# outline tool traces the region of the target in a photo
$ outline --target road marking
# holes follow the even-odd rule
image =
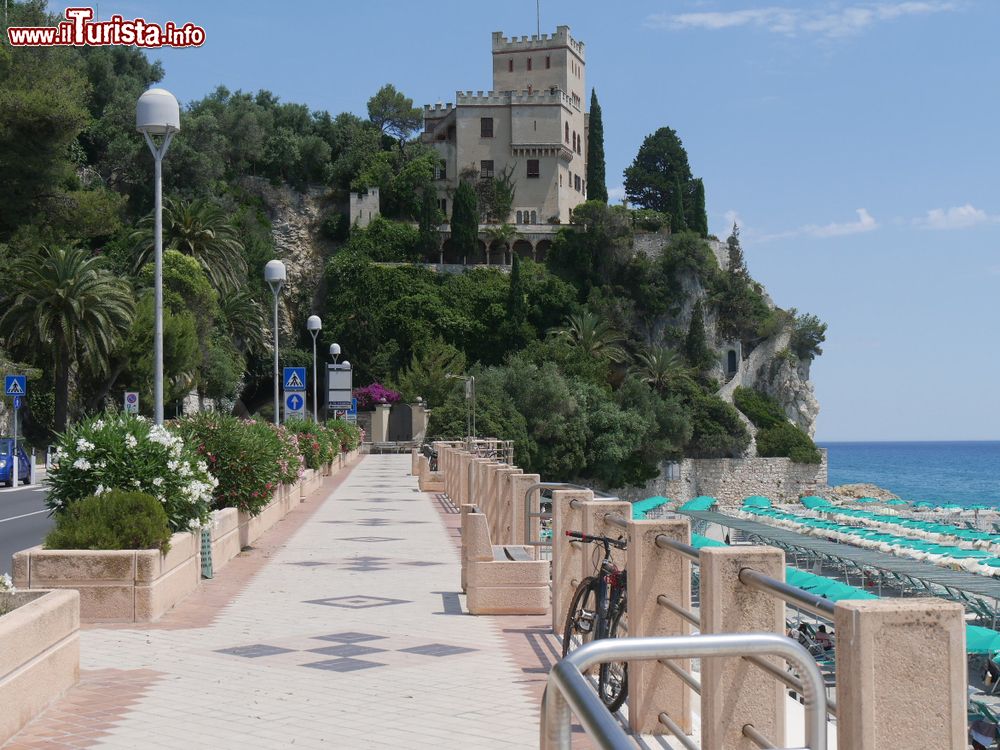
[[[2,519],[0,519],[0,523],[16,520],[27,517],[35,515],[42,513],[48,513],[50,510],[47,509],[24,514],[13,517]]]
[[[0,489],[0,493],[6,493],[30,490],[37,492],[42,491],[46,491],[44,486],[40,486],[36,484],[34,485],[20,485],[16,487],[9,487]]]

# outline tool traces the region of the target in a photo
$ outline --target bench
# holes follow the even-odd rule
[[[534,559],[530,547],[511,545],[491,545],[488,518],[473,505],[462,505],[462,588],[467,594],[467,609],[472,614],[548,614],[550,601],[550,561]]]

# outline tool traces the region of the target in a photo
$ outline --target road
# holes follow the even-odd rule
[[[11,560],[13,553],[40,543],[53,524],[44,502],[46,495],[45,489],[40,486],[0,489],[0,573],[11,573]]]

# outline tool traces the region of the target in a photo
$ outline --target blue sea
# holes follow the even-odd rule
[[[848,483],[863,482],[875,484],[911,501],[927,500],[935,503],[984,504],[1000,506],[1000,441],[971,441],[967,442],[840,442],[818,443],[829,451],[829,484],[833,486]]]

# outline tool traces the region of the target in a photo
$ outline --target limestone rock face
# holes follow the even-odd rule
[[[863,483],[855,483],[836,486],[830,489],[830,494],[834,499],[841,500],[850,500],[868,497],[880,500],[885,500],[898,499],[897,495],[885,489],[873,484]]]
[[[780,351],[769,363],[762,364],[758,377],[758,389],[775,399],[780,404],[788,418],[812,438],[815,432],[815,424],[820,408],[809,378],[810,361],[799,360],[785,350],[783,355]]]

